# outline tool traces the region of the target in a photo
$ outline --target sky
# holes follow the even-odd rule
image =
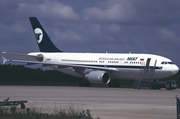
[[[35,52],[39,50],[32,28],[29,21],[29,17],[37,17],[51,39],[60,50],[67,52],[79,52],[102,53],[108,52],[109,53],[143,53],[160,55],[171,59],[180,68],[180,0],[32,0],[28,1],[22,0],[0,0],[0,52],[13,52],[26,54],[30,52]],[[8,58],[9,56],[0,54],[4,57]],[[11,56],[10,59],[19,59]],[[1,65],[2,63],[2,59],[0,59]]]

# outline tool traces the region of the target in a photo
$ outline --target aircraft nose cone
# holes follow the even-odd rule
[[[175,65],[172,70],[173,75],[177,73],[179,70],[179,68]]]

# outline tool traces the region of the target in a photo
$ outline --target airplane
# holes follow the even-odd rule
[[[29,17],[34,33],[36,39],[40,50],[40,52],[34,52],[26,54],[15,53],[7,52],[2,52],[2,54],[16,56],[30,59],[34,60],[17,60],[7,59],[3,57],[3,65],[7,62],[13,62],[26,63],[26,65],[30,65],[41,64],[42,66],[46,66],[56,70],[73,76],[82,78],[83,80],[78,84],[81,86],[89,86],[92,84],[103,84],[108,85],[111,87],[119,87],[120,85],[119,80],[123,79],[126,80],[134,80],[138,77],[143,77],[143,80],[157,80],[169,77],[177,73],[179,69],[171,60],[165,57],[157,55],[151,54],[145,54],[123,53],[76,53],[64,52],[58,49],[53,43],[36,17]],[[138,81],[141,79],[136,80]]]

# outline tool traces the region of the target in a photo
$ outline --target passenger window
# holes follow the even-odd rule
[[[164,64],[164,60],[163,62],[160,64]]]

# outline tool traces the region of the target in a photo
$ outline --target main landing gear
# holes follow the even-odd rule
[[[90,87],[91,85],[92,84],[88,81],[84,79],[80,80],[78,84],[80,88],[81,87]],[[109,87],[114,88],[119,88],[120,87],[120,83],[117,81],[111,81],[108,85]]]
[[[78,85],[81,87],[90,87],[91,85],[92,84],[88,81],[84,79],[83,79],[79,81]]]
[[[120,83],[116,81],[112,82],[111,82],[107,85],[110,87],[115,88],[119,88],[120,87]]]

